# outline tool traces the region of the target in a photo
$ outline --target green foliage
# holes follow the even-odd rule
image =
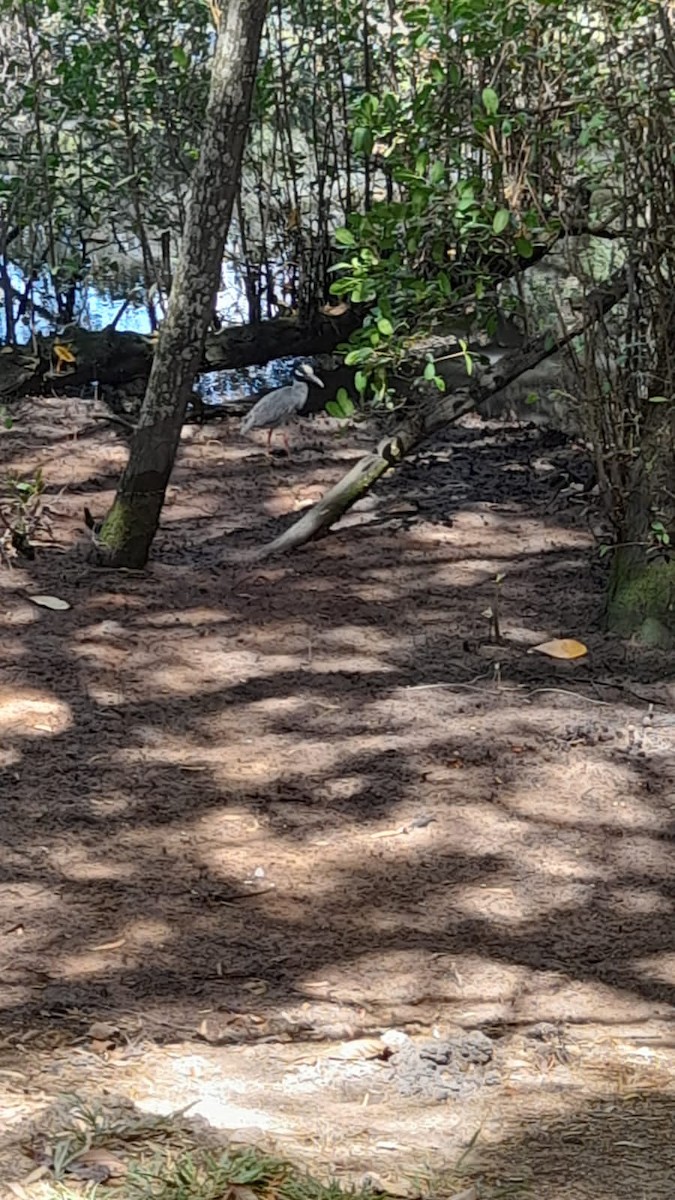
[[[154,1168],[133,1170],[129,1180],[129,1200],[146,1200],[150,1195],[156,1200],[220,1200],[227,1195],[234,1200],[274,1196],[281,1200],[371,1200],[373,1194],[370,1189],[343,1189],[336,1182],[324,1184],[281,1160],[273,1158],[255,1148],[215,1153],[204,1151],[186,1152],[170,1161],[163,1154]]]
[[[34,558],[34,551],[31,545],[31,538],[43,528],[50,532],[48,516],[43,509],[43,495],[45,488],[45,482],[42,471],[38,469],[33,477],[24,480],[12,473],[8,473],[0,483],[0,559],[10,565],[17,552],[28,558]]]
[[[356,410],[354,404],[345,388],[340,388],[337,393],[335,399],[327,402],[325,407],[330,416],[339,419],[346,420],[353,416]],[[362,390],[362,386],[365,382],[360,372],[356,372],[356,390]]]
[[[665,549],[671,545],[671,538],[669,533],[664,524],[661,520],[652,520],[650,528],[654,539],[658,546]]]
[[[493,318],[496,285],[521,262],[532,260],[537,243],[553,237],[557,227],[554,211],[548,215],[533,181],[523,181],[518,192],[505,184],[525,150],[533,149],[554,168],[554,158],[570,135],[569,121],[554,130],[535,125],[527,108],[514,109],[515,97],[530,90],[528,71],[540,61],[540,44],[560,20],[565,6],[556,2],[534,13],[526,3],[466,3],[461,6],[461,34],[456,7],[433,2],[402,5],[391,41],[397,85],[362,94],[352,105],[353,151],[387,182],[387,196],[376,195],[364,209],[352,212],[334,237],[339,249],[348,250],[333,267],[332,295],[369,307],[362,328],[352,336],[345,361],[359,367],[368,384],[359,394],[377,404],[390,401],[389,378],[407,356],[411,339],[447,318],[471,311],[477,324],[486,327]],[[490,76],[497,63],[514,70],[512,82],[504,75],[504,96],[492,84],[475,91],[474,80],[479,72]],[[432,365],[427,364],[423,378],[444,386]],[[468,372],[473,362],[465,347],[463,353]]]
[[[45,487],[45,482],[41,468],[38,468],[34,476],[29,479],[23,480],[12,474],[8,474],[5,480],[5,488],[10,502],[18,513],[22,516],[37,507]]]
[[[5,151],[0,182],[0,212],[6,225],[16,228],[10,255],[27,272],[48,270],[61,308],[73,283],[87,276],[94,256],[99,270],[113,277],[126,267],[126,254],[138,245],[145,225],[158,229],[174,226],[184,208],[189,176],[189,163],[199,142],[208,84],[209,10],[188,0],[143,6],[130,0],[51,0],[42,6],[4,0],[0,52],[14,64],[7,76],[0,104]],[[156,270],[145,254],[146,284],[157,282]]]
[[[559,0],[534,5],[528,0],[401,0],[388,17],[377,0],[344,0],[338,5],[294,1],[270,8],[257,82],[238,218],[238,241],[251,319],[274,311],[278,303],[307,314],[333,294],[379,310],[375,325],[353,339],[368,386],[360,395],[387,402],[387,375],[400,363],[411,337],[471,308],[479,326],[489,324],[499,281],[527,263],[559,231],[564,179],[606,173],[616,141],[607,103],[607,51],[612,37],[626,36],[651,8],[646,2],[572,7]],[[9,64],[0,109],[6,151],[0,176],[0,213],[7,226],[17,228],[10,256],[28,272],[47,266],[63,310],[73,285],[93,270],[121,278],[142,241],[146,285],[163,279],[153,238],[168,229],[175,251],[201,131],[213,34],[209,6],[186,0],[141,5],[134,0],[48,0],[41,6],[1,0],[0,50]],[[337,270],[326,249],[333,238],[341,259]]]
[[[388,46],[389,72],[372,69],[369,87],[351,103],[352,150],[377,186],[365,204],[351,213],[334,240],[343,253],[333,269],[332,293],[371,310],[362,329],[352,336],[349,353],[369,381],[364,397],[379,403],[389,398],[388,377],[407,355],[411,339],[470,313],[473,326],[490,332],[499,285],[552,246],[562,230],[569,198],[562,181],[581,178],[597,185],[616,174],[617,140],[610,115],[617,98],[608,84],[607,66],[615,39],[630,38],[634,23],[648,20],[648,4],[591,5],[579,10],[558,0],[535,6],[523,0],[469,0],[449,6],[441,0],[401,4]],[[383,315],[393,331],[384,336],[377,320]],[[468,371],[472,357],[464,353]]]

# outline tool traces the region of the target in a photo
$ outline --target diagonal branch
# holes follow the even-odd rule
[[[356,502],[367,494],[379,478],[402,461],[413,450],[439,430],[458,421],[465,414],[478,408],[490,396],[502,390],[532,368],[561,350],[609,311],[627,295],[629,279],[624,271],[619,271],[603,286],[590,293],[586,300],[587,315],[566,333],[555,339],[548,334],[533,340],[526,351],[514,353],[506,352],[499,362],[474,380],[467,380],[467,387],[438,398],[427,398],[390,438],[385,439],[376,450],[366,455],[332,488],[291,526],[257,553],[264,558],[296,549],[325,534]]]

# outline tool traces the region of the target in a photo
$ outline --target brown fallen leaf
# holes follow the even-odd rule
[[[361,1061],[380,1058],[385,1054],[386,1050],[385,1044],[377,1037],[362,1038],[342,1043],[329,1052],[328,1057],[349,1061]]]
[[[252,1189],[244,1185],[237,1184],[233,1184],[225,1194],[223,1200],[259,1200],[258,1194]]]
[[[106,1182],[111,1179],[121,1178],[127,1174],[128,1169],[126,1164],[103,1146],[85,1151],[72,1160],[66,1167],[66,1172],[83,1181]]]
[[[15,1200],[30,1200],[29,1195],[20,1183],[12,1182],[7,1184],[8,1193],[17,1198]]]
[[[204,1018],[200,1024],[197,1031],[200,1037],[214,1045],[238,1040],[242,1029],[247,1030],[251,1025],[259,1029],[266,1024],[266,1019],[257,1014],[249,1013],[217,1013]]]
[[[409,1200],[420,1195],[419,1184],[413,1180],[407,1181],[398,1177],[392,1177],[369,1171],[362,1181],[362,1185],[367,1191],[380,1193],[385,1196],[397,1197],[401,1200]]]
[[[33,1184],[38,1182],[50,1174],[50,1167],[49,1163],[41,1163],[26,1176],[25,1176],[21,1182],[24,1187],[32,1187]]]
[[[114,1039],[118,1036],[120,1031],[118,1026],[111,1022],[101,1021],[96,1021],[87,1029],[87,1037],[99,1042],[106,1042]]]
[[[342,302],[332,305],[328,304],[321,307],[320,310],[326,316],[335,318],[343,315],[347,312],[349,307],[347,303]]]
[[[242,986],[243,988],[252,994],[261,996],[266,994],[268,990],[268,986],[265,981],[258,979],[254,979],[243,982]]]

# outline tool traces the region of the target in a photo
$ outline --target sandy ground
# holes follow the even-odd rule
[[[353,1180],[370,1171],[390,1190],[409,1191],[421,1174],[441,1180],[471,1144],[464,1166],[485,1196],[534,1194],[541,1200],[667,1200],[675,1180],[675,922],[673,918],[673,818],[675,811],[675,662],[604,635],[600,623],[603,571],[589,528],[598,522],[581,448],[543,430],[469,421],[391,477],[329,538],[287,559],[253,564],[241,553],[269,540],[349,466],[371,439],[317,420],[296,432],[293,459],[270,461],[229,423],[187,428],[151,566],[146,573],[104,572],[91,564],[82,507],[103,516],[125,457],[125,442],[80,402],[41,399],[24,403],[0,441],[4,474],[45,472],[49,522],[35,558],[1,571],[3,629],[0,652],[0,1177],[16,1197],[35,1166],[30,1139],[54,1117],[65,1093],[160,1114],[191,1102],[191,1113],[226,1134],[278,1148],[319,1172]],[[429,1066],[428,1047],[479,1032],[489,1039],[489,1063],[458,1057]],[[530,652],[538,642],[560,635],[582,639],[590,654],[573,665]],[[395,1065],[406,1035],[427,1055],[418,1075]],[[487,609],[495,604],[497,574],[502,643],[490,642]],[[70,611],[50,611],[29,600],[42,593],[68,600]]]

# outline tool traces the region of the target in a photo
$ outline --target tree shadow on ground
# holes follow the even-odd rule
[[[171,1180],[181,1181],[181,1196],[193,1200],[213,1192],[213,1185],[245,1182],[249,1195],[267,1195],[272,1177],[278,1194],[322,1200],[341,1185],[348,1194],[372,1195],[387,1189],[386,1160],[376,1146],[369,1149],[363,1131],[332,1158],[328,1148],[311,1152],[289,1139],[261,1138],[256,1146],[244,1144],[189,1114],[156,1116],[150,1111],[141,1112],[126,1098],[109,1093],[104,1097],[70,1096],[52,1104],[35,1120],[17,1123],[0,1133],[0,1161],[6,1185],[23,1190],[23,1180],[35,1175],[36,1162],[44,1167],[40,1195],[51,1194],[55,1163],[62,1162],[61,1186],[81,1187],[106,1182],[123,1187],[125,1195],[146,1195],[148,1187],[169,1189]],[[541,1200],[614,1200],[623,1195],[639,1196],[641,1200],[670,1200],[675,1169],[675,1097],[656,1088],[627,1095],[607,1087],[605,1094],[584,1102],[569,1095],[550,1102],[550,1111],[535,1114],[515,1107],[503,1121],[480,1125],[462,1143],[453,1138],[453,1155],[432,1152],[423,1164],[419,1158],[401,1159],[397,1167],[398,1194],[405,1185],[409,1195],[478,1195],[484,1200],[537,1196]],[[444,1105],[451,1127],[453,1104]]]
[[[585,535],[559,515],[487,509],[475,505],[507,502],[514,450],[494,434],[481,467],[465,465],[479,480],[477,492],[458,501],[432,486],[453,526],[438,528],[427,517],[412,529],[356,529],[288,562],[214,567],[215,536],[194,537],[200,522],[181,508],[180,491],[248,506],[249,540],[256,512],[274,500],[279,482],[252,480],[244,462],[218,482],[219,441],[206,455],[199,479],[188,457],[180,468],[156,564],[145,576],[102,573],[49,553],[8,584],[4,720],[2,886],[7,944],[1,1004],[11,1023],[80,1025],[98,1011],[164,1012],[196,1029],[198,1008],[253,1010],[267,1023],[289,1009],[298,1022],[311,986],[328,979],[326,1010],[362,1012],[373,1027],[439,1011],[462,1021],[610,1018],[611,1011],[665,1014],[673,1003],[669,791],[673,765],[667,728],[646,734],[644,761],[626,731],[635,718],[616,683],[597,680],[618,671],[652,681],[664,675],[663,656],[633,656],[589,622],[590,663],[561,669],[527,655],[522,630],[542,637],[551,624],[574,633],[597,601]],[[22,597],[30,578],[40,590],[65,591],[74,604],[68,615],[34,610]],[[505,645],[487,644],[483,611],[494,597],[494,576],[507,571],[501,599]],[[452,444],[474,448],[485,436],[462,430]],[[518,435],[528,465],[535,445]]]

